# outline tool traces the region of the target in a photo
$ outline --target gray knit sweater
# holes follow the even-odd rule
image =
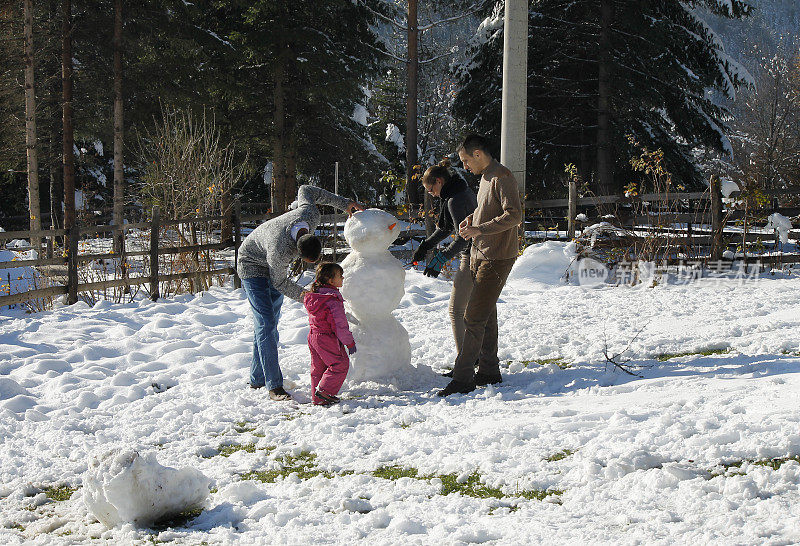
[[[240,278],[269,277],[273,286],[284,295],[302,303],[303,288],[289,278],[289,268],[298,256],[295,239],[291,235],[292,227],[299,222],[307,222],[312,234],[320,222],[321,215],[316,205],[329,205],[344,211],[351,200],[313,186],[305,185],[298,189],[298,207],[263,223],[247,236],[239,248],[237,271]]]

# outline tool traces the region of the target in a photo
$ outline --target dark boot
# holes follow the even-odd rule
[[[443,373],[439,374],[443,377],[453,378],[453,370],[450,370],[450,371]],[[477,359],[473,367],[477,368],[478,364],[478,363]]]
[[[277,388],[269,390],[269,398],[274,401],[288,401],[292,399],[288,392],[287,393],[282,386]]]
[[[340,402],[340,398],[337,396],[329,394],[319,390],[315,391],[315,397],[321,401],[319,402],[314,402],[315,405],[331,405],[336,404]]]
[[[502,378],[500,373],[494,374],[486,374],[479,372],[475,374],[475,384],[478,386],[484,386],[490,384],[498,384],[502,382]]]
[[[455,380],[451,380],[445,388],[437,393],[437,396],[441,397],[445,397],[453,394],[460,393],[464,394],[469,393],[475,390],[476,386],[474,381],[466,382],[460,382]]]

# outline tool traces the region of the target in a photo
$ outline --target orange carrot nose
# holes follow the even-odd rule
[[[391,231],[396,226],[396,222],[388,226],[388,229]]]

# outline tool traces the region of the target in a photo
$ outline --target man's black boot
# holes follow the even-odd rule
[[[269,390],[269,398],[274,401],[288,401],[292,399],[288,392],[285,391],[283,387],[277,387],[277,388]]]
[[[443,373],[439,374],[443,377],[445,377],[452,378],[453,376],[454,370],[450,370],[450,371]],[[478,363],[477,359],[473,367],[477,367]]]
[[[452,394],[460,393],[464,394],[469,393],[475,390],[476,386],[474,381],[467,382],[463,382],[452,380],[445,388],[436,394],[440,397],[444,397],[448,396]]]
[[[500,373],[494,374],[486,374],[479,372],[475,374],[475,384],[478,386],[484,386],[490,384],[498,384],[502,382],[502,377]]]

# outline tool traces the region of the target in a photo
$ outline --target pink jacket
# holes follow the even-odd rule
[[[312,333],[333,333],[343,345],[350,347],[355,343],[345,315],[344,300],[338,289],[330,286],[324,286],[319,288],[318,292],[309,292],[304,297],[303,303],[307,310]]]

